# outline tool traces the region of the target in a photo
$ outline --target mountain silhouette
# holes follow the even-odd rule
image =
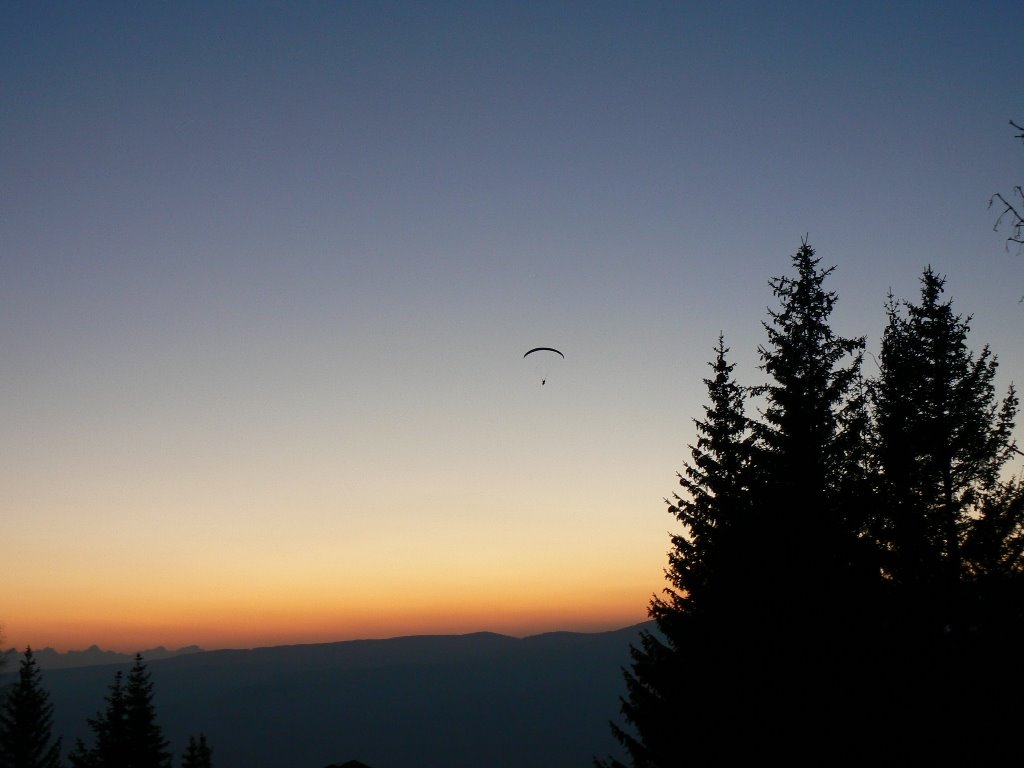
[[[73,650],[61,653],[50,647],[39,649],[33,648],[33,656],[38,667],[42,670],[64,669],[78,667],[117,664],[130,664],[136,653],[122,653],[102,649],[95,644],[84,650]],[[141,651],[141,655],[149,661],[153,661],[190,653],[195,653],[203,650],[198,646],[193,645],[174,650],[170,650],[162,646]],[[4,652],[7,658],[7,667],[16,669],[22,650],[12,648]]]
[[[589,767],[594,756],[620,753],[607,724],[619,715],[619,696],[625,692],[621,669],[629,664],[629,647],[646,624],[610,632],[592,633],[554,632],[520,639],[491,633],[443,636],[417,636],[389,639],[199,652],[146,662],[152,677],[157,718],[178,757],[192,734],[206,734],[218,765],[254,768],[296,768],[337,764],[338,755],[358,755],[375,768],[405,768],[412,765],[469,768],[530,765],[539,768]],[[99,711],[115,670],[128,667],[120,664],[47,671],[43,681],[54,705],[54,734],[63,736],[65,747],[89,735],[85,721]]]

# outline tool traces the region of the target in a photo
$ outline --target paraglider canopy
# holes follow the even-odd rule
[[[558,359],[564,359],[564,355],[560,350],[550,347],[536,347],[529,350],[523,355],[524,359],[529,357],[534,364],[535,369],[541,378],[541,384],[545,385],[550,372],[552,362]]]
[[[554,353],[558,355],[564,359],[564,354],[560,351],[556,349],[549,347],[537,347],[527,351],[524,355],[524,359],[534,353],[541,352],[549,352]]]

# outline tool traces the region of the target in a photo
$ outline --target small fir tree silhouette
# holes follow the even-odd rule
[[[80,739],[68,759],[74,768],[171,768],[171,755],[167,750],[168,742],[163,738],[153,703],[153,685],[141,655],[137,655],[126,679],[119,670],[108,693],[106,710],[87,722],[94,735],[94,745],[88,749]]]
[[[198,739],[194,736],[190,736],[187,748],[183,756],[182,761],[181,768],[212,768],[212,751],[207,742],[205,734],[200,734]]]
[[[127,747],[131,768],[171,768],[171,754],[167,751],[168,743],[162,735],[162,730],[157,721],[155,707],[153,703],[153,684],[150,678],[150,674],[141,656],[138,653],[125,683],[126,732]]]
[[[122,672],[118,670],[105,698],[106,708],[95,717],[87,720],[88,725],[93,734],[94,740],[92,747],[87,747],[81,739],[77,739],[75,747],[68,757],[73,768],[107,768],[128,766],[126,723],[126,706]]]
[[[60,740],[52,737],[53,709],[48,694],[42,685],[42,676],[29,646],[25,651],[20,667],[17,681],[7,690],[0,712],[0,768],[60,768]]]

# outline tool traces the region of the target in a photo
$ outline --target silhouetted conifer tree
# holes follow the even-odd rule
[[[1024,574],[1024,481],[1016,478],[1001,483],[983,498],[977,517],[973,519],[966,536],[964,551],[965,562],[970,576],[981,581],[1014,578]],[[1024,610],[1023,604],[1018,606],[1017,613]]]
[[[992,705],[1024,683],[1017,660],[1022,634],[1021,552],[1024,504],[1019,482],[1000,480],[1001,471],[1015,449],[1011,436],[1018,403],[1012,386],[1001,401],[995,391],[996,358],[986,345],[977,356],[967,346],[970,319],[953,313],[951,301],[942,299],[945,281],[929,267],[922,273],[920,303],[888,301],[878,379],[871,385],[885,518],[880,529],[888,591],[893,597],[892,633],[887,664],[880,667],[887,680],[889,712],[915,712],[914,725],[905,738],[906,752],[916,758],[995,764],[1018,749],[1006,737],[1017,724],[996,725],[1008,717],[1019,721],[1022,708]],[[964,738],[949,738],[956,731]]]
[[[967,346],[970,319],[953,313],[951,301],[942,301],[945,281],[929,267],[922,276],[920,302],[887,303],[888,323],[883,335],[879,375],[872,388],[878,437],[877,448],[889,520],[884,533],[886,573],[900,589],[903,605],[920,621],[938,630],[959,631],[965,629],[964,579],[970,574],[963,550],[968,539],[972,539],[978,568],[990,574],[999,561],[992,548],[1001,546],[992,536],[1012,525],[1005,517],[1014,507],[998,504],[1000,472],[1015,448],[1011,437],[1018,403],[1012,387],[1000,403],[994,389],[997,360],[986,345],[976,357]]]
[[[128,751],[131,768],[171,768],[171,754],[167,751],[168,743],[163,737],[161,728],[157,722],[155,708],[153,701],[153,683],[141,656],[137,654],[133,666],[128,675],[125,688],[126,720],[126,731]]]
[[[796,275],[770,281],[780,306],[764,325],[769,341],[759,349],[768,384],[746,390],[735,383],[721,338],[707,383],[710,402],[680,483],[686,492],[668,503],[684,530],[672,537],[665,594],[652,600],[649,611],[658,626],[634,648],[622,708],[627,728],[612,727],[636,768],[731,762],[750,750],[761,760],[918,764],[927,761],[998,765],[1020,754],[1015,736],[1024,709],[1015,693],[1024,687],[1018,656],[1024,637],[1024,480],[1000,478],[1015,445],[1011,437],[1018,404],[1012,385],[1000,401],[994,390],[996,360],[987,347],[975,357],[966,346],[969,324],[942,299],[944,279],[925,269],[919,304],[889,300],[877,380],[864,382],[860,368],[864,339],[839,337],[829,326],[836,295],[823,287],[828,274],[805,241],[792,259]],[[744,416],[745,395],[760,398],[760,419]]]
[[[106,710],[88,723],[95,736],[95,744],[89,749],[79,740],[69,758],[74,768],[171,768],[171,755],[167,750],[168,742],[163,738],[152,701],[153,685],[141,655],[137,655],[126,680],[118,670],[107,698]]]
[[[126,726],[126,706],[123,682],[123,674],[119,669],[116,673],[106,698],[105,710],[87,721],[95,739],[92,747],[87,747],[81,739],[76,740],[75,748],[69,755],[69,760],[73,768],[127,768],[129,764],[128,760]]]
[[[759,348],[763,368],[772,380],[759,390],[767,402],[757,427],[764,484],[758,491],[762,514],[769,516],[777,533],[770,562],[766,564],[762,588],[768,588],[781,598],[763,603],[769,613],[763,619],[772,624],[798,622],[817,626],[849,611],[853,589],[865,585],[853,583],[853,565],[867,521],[862,510],[850,508],[844,497],[850,478],[863,474],[863,401],[859,387],[863,338],[847,338],[836,335],[829,324],[837,294],[825,290],[824,282],[834,268],[821,269],[812,249],[805,241],[792,259],[797,276],[776,278],[770,284],[781,305],[764,325],[769,343]]]
[[[683,614],[721,617],[733,614],[735,603],[749,594],[749,550],[753,544],[750,494],[751,474],[751,433],[749,421],[745,414],[745,391],[733,378],[734,365],[728,362],[724,338],[720,336],[711,367],[715,375],[704,380],[710,404],[704,407],[705,419],[694,419],[698,434],[697,445],[691,448],[692,463],[687,463],[684,472],[677,475],[685,493],[666,500],[669,510],[684,526],[684,533],[673,534],[666,577],[670,585],[664,592],[665,598],[654,598],[651,607],[653,618],[664,617],[669,623],[672,617]]]
[[[189,738],[188,746],[183,756],[181,768],[212,768],[212,751],[207,742],[206,736],[203,733],[197,738],[191,735]]]
[[[710,403],[698,425],[698,442],[680,480],[686,493],[670,502],[670,510],[683,524],[684,532],[672,537],[665,597],[652,600],[649,614],[657,620],[658,636],[646,632],[634,652],[622,712],[633,733],[612,726],[635,768],[679,766],[685,761],[727,760],[753,748],[765,756],[790,756],[822,735],[815,732],[826,724],[846,736],[855,729],[846,722],[832,724],[815,715],[849,694],[853,672],[839,680],[833,658],[846,655],[854,641],[840,633],[856,629],[878,580],[867,530],[870,517],[865,507],[873,488],[871,456],[865,445],[869,417],[860,369],[863,339],[836,336],[828,322],[837,297],[822,286],[831,270],[823,270],[806,241],[792,258],[797,276],[777,278],[770,283],[781,305],[765,324],[769,342],[759,350],[771,383],[753,390],[764,402],[761,421],[750,421],[744,414],[745,390],[735,383],[720,339],[708,389]]]
[[[864,338],[839,336],[830,325],[838,295],[824,287],[834,268],[824,268],[806,240],[791,258],[795,275],[776,278],[769,283],[780,305],[764,324],[768,342],[758,348],[768,382],[754,391],[763,398],[761,417],[755,424],[758,469],[753,492],[760,542],[753,555],[758,577],[747,585],[758,596],[749,609],[756,629],[747,635],[745,651],[739,655],[737,688],[744,693],[744,724],[773,754],[791,759],[810,754],[818,742],[861,744],[870,718],[866,674],[872,670],[871,645],[880,580],[869,527],[875,481],[868,445],[868,410],[861,370]]]
[[[1024,481],[1016,478],[1001,483],[983,499],[976,518],[972,520],[964,542],[964,557],[974,597],[969,632],[1011,635],[1016,638],[1024,637]]]
[[[751,448],[750,424],[744,412],[745,391],[733,378],[733,365],[728,362],[724,339],[720,337],[711,366],[714,375],[704,380],[709,395],[704,418],[694,420],[699,438],[678,481],[687,493],[666,500],[670,511],[683,525],[683,532],[672,535],[664,596],[653,598],[648,612],[657,622],[658,634],[643,632],[640,648],[633,647],[631,670],[625,673],[628,697],[622,700],[622,712],[633,733],[613,724],[613,732],[629,753],[633,766],[665,766],[678,764],[680,728],[685,722],[693,750],[699,750],[709,738],[720,710],[712,704],[713,688],[703,670],[718,667],[716,660],[724,656],[718,643],[729,638],[725,627],[737,629],[742,610],[738,607],[748,601],[750,580],[756,578],[747,557],[757,537],[750,496]]]
[[[58,768],[60,764],[60,740],[52,737],[53,706],[46,691],[42,686],[42,675],[33,657],[31,648],[27,648],[20,665],[18,679],[7,691],[0,712],[0,768]]]

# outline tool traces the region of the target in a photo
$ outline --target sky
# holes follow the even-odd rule
[[[595,631],[641,622],[663,576],[674,521],[665,509],[702,413],[706,364],[722,331],[743,383],[763,382],[757,363],[774,278],[806,236],[832,274],[835,329],[878,347],[887,292],[913,300],[925,265],[944,275],[956,310],[972,316],[972,347],[988,343],[1000,358],[999,386],[1024,380],[1024,254],[1007,248],[988,198],[1024,182],[1024,150],[1008,120],[1024,121],[1019,73],[1020,9],[1015,2],[700,3],[618,2],[5,3],[0,36],[0,613],[6,645],[59,648],[239,647],[429,633]],[[542,377],[522,354],[533,346],[556,346],[566,355]]]

